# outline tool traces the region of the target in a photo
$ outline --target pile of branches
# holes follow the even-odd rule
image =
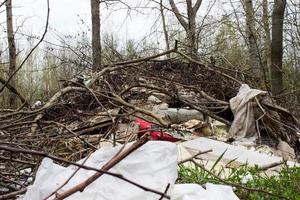
[[[125,143],[136,138],[137,132],[132,132],[124,134],[116,134],[118,124],[128,122],[137,116],[147,116],[147,119],[164,128],[170,128],[171,124],[166,120],[145,107],[148,97],[152,94],[162,94],[164,103],[168,103],[170,107],[195,109],[212,118],[220,121],[230,126],[233,119],[228,100],[236,95],[241,84],[246,83],[250,84],[254,82],[250,75],[238,71],[202,63],[180,52],[176,48],[166,52],[152,56],[105,66],[98,72],[93,73],[87,82],[72,80],[66,81],[58,92],[47,102],[38,108],[32,109],[25,102],[23,106],[17,110],[1,110],[0,121],[0,196],[0,200],[25,192],[27,187],[34,179],[37,168],[44,157],[49,157],[64,165],[68,165],[86,156],[100,147],[102,142],[107,141]],[[272,101],[257,101],[257,106],[261,112],[259,120],[259,128],[261,132],[265,132],[276,141],[283,140],[289,143],[299,155],[299,123],[289,111],[277,105]],[[171,53],[172,58],[163,60],[159,58]]]

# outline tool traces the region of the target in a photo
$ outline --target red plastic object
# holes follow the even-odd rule
[[[179,141],[179,139],[175,138],[171,135],[160,130],[160,128],[158,125],[151,123],[139,118],[137,118],[135,122],[139,125],[139,131],[138,136],[140,137],[145,134],[148,133],[150,133],[151,140],[161,140],[173,142]]]

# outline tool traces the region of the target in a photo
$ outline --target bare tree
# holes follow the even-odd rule
[[[248,46],[250,57],[250,64],[252,69],[253,75],[257,78],[263,77],[262,76],[262,71],[260,66],[259,55],[259,54],[256,41],[255,32],[255,18],[253,4],[252,0],[244,0],[244,7],[246,14],[246,30],[248,42]]]
[[[181,15],[175,3],[174,4],[174,0],[169,0],[172,10],[179,22],[185,30],[186,32],[186,37],[188,45],[188,54],[193,57],[196,57],[197,53],[196,36],[196,16],[199,9],[201,5],[202,1],[203,0],[197,0],[193,6],[192,4],[192,0],[186,0],[187,10],[187,16],[188,14],[187,20]]]
[[[91,0],[91,7],[92,25],[92,41],[93,67],[93,71],[97,71],[101,66],[101,45],[100,26],[100,1],[98,0]]]
[[[283,28],[284,14],[286,6],[286,0],[275,0],[274,5],[274,7],[272,15],[272,32],[271,53],[271,74],[272,92],[273,94],[277,94],[281,92],[283,88],[283,75],[282,68],[283,46]]]
[[[12,0],[7,0],[6,3],[6,8],[7,26],[7,35],[9,50],[9,68],[8,75],[9,77],[12,76],[12,75],[16,69],[16,49],[14,37],[13,25],[12,8]],[[16,98],[15,94],[11,93],[10,94],[9,99],[9,103],[11,107],[15,107],[16,103]],[[12,78],[10,82],[11,87],[15,87],[15,78]]]

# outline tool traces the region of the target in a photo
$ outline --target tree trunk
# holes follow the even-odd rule
[[[7,35],[9,51],[9,68],[8,75],[9,77],[13,74],[16,69],[16,48],[14,38],[13,24],[12,13],[12,0],[7,0],[6,4],[6,8],[7,26]],[[11,93],[9,95],[9,103],[12,108],[16,106],[16,98],[15,94]],[[10,81],[10,85],[13,87],[15,87],[15,78],[13,77]]]
[[[188,52],[191,56],[192,57],[197,57],[196,39],[196,14],[193,9],[192,2],[191,0],[186,0],[187,4],[188,23],[187,40],[189,46],[189,50]]]
[[[274,7],[272,15],[272,32],[271,53],[271,75],[272,91],[273,95],[280,93],[283,89],[283,75],[282,68],[283,46],[283,27],[284,15],[286,4],[286,0],[275,0],[274,5]]]
[[[168,32],[167,30],[165,17],[164,12],[162,1],[163,0],[160,0],[160,11],[162,19],[163,30],[166,44],[166,50],[170,50],[169,39]],[[168,54],[167,57],[170,58],[170,54]]]
[[[197,57],[197,53],[196,34],[196,15],[199,9],[202,2],[202,0],[197,0],[194,5],[193,7],[192,3],[192,0],[186,0],[187,8],[187,13],[188,15],[187,20],[188,18],[187,22],[180,13],[176,5],[173,0],[169,0],[172,10],[179,22],[185,30],[186,32],[187,47],[188,45],[187,51],[190,57],[195,58]]]
[[[263,11],[263,20],[262,18],[264,31],[265,32],[264,39],[264,61],[265,68],[269,70],[271,62],[270,54],[271,56],[270,49],[271,41],[270,30],[269,17],[268,4],[268,0],[263,0],[263,5],[262,3]]]
[[[93,66],[93,71],[96,71],[100,69],[101,67],[101,47],[100,28],[100,1],[98,0],[91,0],[91,8],[92,26],[92,48]]]
[[[254,77],[258,78],[262,78],[263,72],[260,65],[258,48],[257,47],[255,32],[255,21],[253,4],[252,0],[246,0],[244,1],[246,16],[246,30],[248,41],[248,46],[250,58],[250,63]]]

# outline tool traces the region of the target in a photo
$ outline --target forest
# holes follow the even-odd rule
[[[300,0],[294,0],[69,0],[0,0],[0,199],[139,199],[143,198],[152,199],[192,200],[199,199],[300,199]]]

